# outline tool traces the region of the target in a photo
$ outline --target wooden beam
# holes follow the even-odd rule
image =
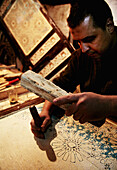
[[[12,114],[10,113],[21,109],[27,106],[34,105],[44,102],[44,100],[38,96],[35,96],[37,95],[27,92],[29,93],[25,93],[19,96],[18,97],[18,102],[14,104],[10,104],[9,99],[3,100],[0,101],[0,118],[5,116],[9,114]]]
[[[57,86],[49,80],[48,80],[44,78],[40,75],[30,70],[26,71],[26,72],[22,74],[21,79],[21,86],[22,86],[32,92],[44,99],[45,99],[51,102],[52,103],[53,103],[53,99],[64,95],[68,95],[68,93],[64,90],[62,89],[58,86]],[[64,104],[66,105],[61,105],[60,107],[65,110],[66,110],[69,105],[70,104]]]

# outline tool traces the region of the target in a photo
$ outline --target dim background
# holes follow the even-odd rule
[[[69,29],[67,25],[67,21],[66,20],[69,14],[70,9],[70,5],[68,4],[64,4],[66,5],[59,5],[52,7],[54,6],[49,5],[45,5],[46,10],[47,10],[50,17],[54,20],[57,25],[61,30],[65,36],[70,38],[70,42],[73,43],[73,41],[71,37],[70,35],[69,37]],[[18,60],[17,62],[17,56],[15,54],[13,49],[8,41],[6,36],[5,36],[1,30],[0,31],[0,63],[8,65],[13,64],[15,64],[20,61]],[[109,5],[112,11],[113,16],[115,25],[117,26],[117,0],[105,0]]]

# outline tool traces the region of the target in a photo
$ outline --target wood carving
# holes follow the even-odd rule
[[[64,90],[57,86],[55,84],[48,80],[44,78],[40,75],[30,70],[26,71],[26,72],[22,74],[21,79],[21,86],[22,86],[32,92],[33,92],[42,98],[47,100],[53,103],[53,99],[57,97],[63,96],[64,95],[68,95],[68,93]],[[65,110],[66,110],[69,104],[67,104],[59,106],[64,109]]]

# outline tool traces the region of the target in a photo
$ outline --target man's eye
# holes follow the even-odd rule
[[[86,42],[84,43],[89,42],[93,42],[91,41],[95,40],[96,36],[90,36],[92,37],[88,37],[83,40],[83,42]]]

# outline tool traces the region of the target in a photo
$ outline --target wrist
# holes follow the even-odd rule
[[[104,96],[104,103],[105,103],[104,107],[106,108],[106,112],[104,113],[106,113],[106,117],[113,116],[115,116],[117,112],[117,97],[115,96],[109,95],[111,96],[107,95],[109,96]]]
[[[46,100],[45,101],[42,111],[50,112],[51,108],[53,104],[50,102]]]

